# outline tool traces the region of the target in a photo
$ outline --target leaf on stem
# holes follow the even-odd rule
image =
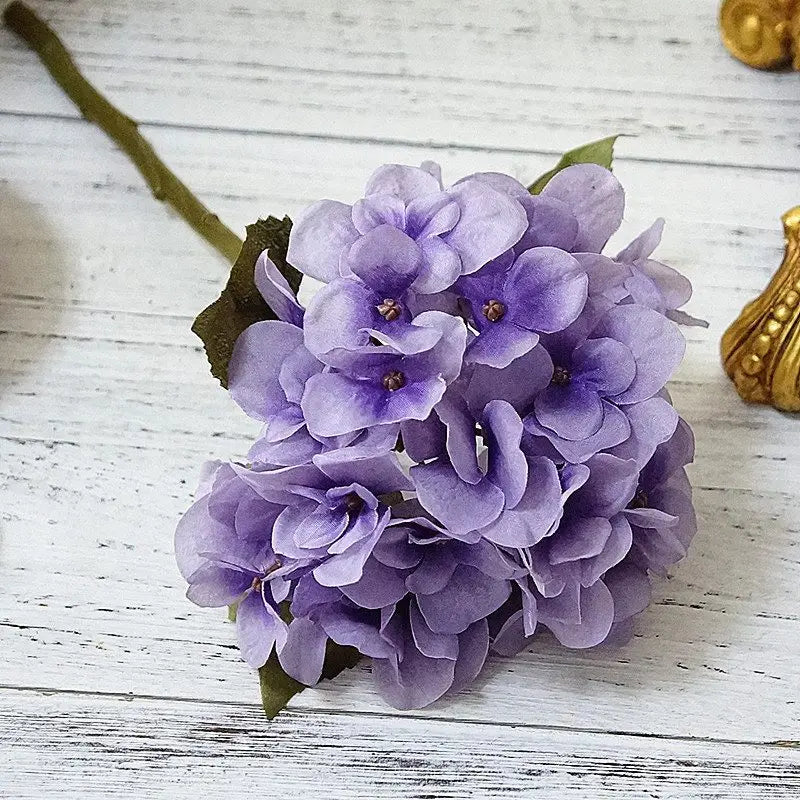
[[[574,165],[588,163],[597,164],[610,170],[612,166],[614,145],[620,135],[616,135],[587,144],[567,152],[562,157],[555,168],[545,173],[529,186],[529,192],[535,195],[540,194],[549,181],[562,170]]]
[[[300,284],[301,273],[286,262],[286,256],[292,223],[288,217],[279,220],[271,216],[246,227],[247,236],[232,269],[227,283],[219,298],[202,312],[193,323],[192,330],[203,342],[213,375],[227,388],[228,366],[236,340],[245,328],[258,321],[276,319],[275,314],[259,293],[254,280],[254,268],[259,255],[265,250],[296,294]]]
[[[280,665],[277,655],[273,652],[266,664],[258,670],[263,708],[268,719],[273,719],[288,703],[291,698],[306,687],[286,674]],[[354,648],[340,645],[328,640],[322,676],[325,679],[332,679],[345,669],[354,667],[360,658],[360,653]]]

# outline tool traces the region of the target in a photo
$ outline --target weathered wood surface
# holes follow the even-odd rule
[[[472,690],[417,714],[391,715],[373,692],[365,667],[295,699],[288,714],[270,725],[258,715],[256,682],[237,656],[229,623],[186,602],[171,553],[172,530],[191,493],[201,460],[242,455],[255,429],[211,379],[189,321],[218,291],[227,266],[171,213],[157,205],[125,158],[71,109],[31,55],[0,30],[0,686],[0,797],[217,795],[238,789],[267,796],[385,797],[794,798],[800,794],[800,421],[740,403],[719,366],[717,339],[743,303],[761,289],[782,255],[779,214],[799,201],[798,78],[754,73],[729,60],[716,43],[713,2],[544,2],[519,5],[464,3],[455,21],[444,2],[292,3],[287,9],[263,4],[78,2],[35,4],[58,27],[86,70],[126,110],[147,120],[146,133],[170,165],[237,231],[258,215],[295,212],[320,195],[352,199],[375,163],[438,158],[451,178],[477,169],[500,169],[529,179],[551,165],[553,151],[620,129],[639,134],[620,143],[618,170],[629,197],[622,242],[660,215],[669,221],[661,256],[689,275],[697,288],[691,309],[712,321],[710,331],[690,330],[687,358],[672,385],[676,403],[697,431],[699,457],[692,471],[701,526],[691,557],[660,585],[630,647],[587,653],[567,652],[545,637],[518,660],[494,660]]]

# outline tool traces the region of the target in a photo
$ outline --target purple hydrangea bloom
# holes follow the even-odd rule
[[[284,671],[307,686],[319,681],[330,642],[353,647],[370,660],[378,691],[396,708],[421,708],[473,681],[491,650],[507,657],[522,650],[542,626],[570,649],[624,642],[650,598],[651,576],[662,575],[685,555],[697,526],[686,469],[695,454],[691,431],[672,405],[666,386],[686,347],[676,323],[696,323],[681,309],[691,294],[688,280],[650,258],[661,236],[661,220],[614,258],[601,253],[621,223],[626,197],[617,179],[601,166],[577,165],[559,172],[536,197],[511,176],[479,172],[445,189],[435,164],[419,168],[388,165],[374,172],[361,199],[352,205],[328,200],[313,205],[292,229],[287,260],[307,275],[325,283],[304,309],[267,253],[256,262],[254,282],[277,318],[249,326],[237,340],[228,368],[230,394],[243,411],[264,425],[244,464],[215,465],[176,532],[176,555],[192,601],[201,606],[237,605],[237,633],[244,660],[258,668],[275,652]]]

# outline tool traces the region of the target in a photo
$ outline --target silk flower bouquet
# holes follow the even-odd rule
[[[206,464],[195,502],[178,524],[174,547],[189,599],[201,606],[230,608],[243,658],[259,672],[264,711],[273,718],[296,692],[368,657],[379,693],[396,709],[420,708],[460,689],[477,677],[490,651],[510,657],[524,649],[541,626],[569,649],[624,642],[632,633],[633,618],[649,604],[651,579],[684,557],[697,528],[685,467],[695,454],[692,433],[671,404],[665,386],[686,348],[678,325],[706,325],[680,310],[691,297],[691,284],[676,271],[650,258],[662,238],[660,219],[614,258],[601,253],[623,220],[624,191],[611,172],[615,136],[571,151],[528,188],[508,175],[479,172],[445,187],[437,164],[380,166],[369,179],[362,198],[351,205],[327,199],[314,204],[298,220],[267,218],[248,227],[244,243],[195,197],[159,157],[131,120],[87,82],[53,30],[19,0],[4,10],[3,21],[29,45],[86,118],[101,127],[134,162],[151,190],[234,265],[220,298],[199,315],[192,328],[204,343],[213,373],[245,412],[264,425],[245,462]],[[304,276],[323,283],[305,309],[296,297]]]
[[[614,258],[601,253],[623,219],[624,191],[610,170],[613,138],[568,153],[556,168],[528,188],[506,174],[478,173],[445,187],[437,164],[381,166],[369,178],[363,196],[352,205],[327,199],[314,204],[296,222],[271,218],[252,225],[223,296],[199,316],[193,329],[203,339],[214,372],[246,414],[265,424],[246,461],[207,465],[194,503],[178,525],[174,547],[189,599],[200,606],[230,606],[243,659],[259,670],[264,709],[272,718],[294,693],[368,657],[378,692],[395,709],[421,708],[466,686],[478,675],[490,651],[508,657],[522,651],[542,626],[569,649],[623,642],[631,636],[633,618],[649,604],[651,580],[683,557],[697,528],[685,467],[694,455],[693,433],[671,404],[665,385],[684,355],[685,343],[677,324],[704,324],[680,310],[692,294],[688,280],[651,257],[663,232],[661,219]],[[323,283],[305,309],[296,298],[303,275]]]

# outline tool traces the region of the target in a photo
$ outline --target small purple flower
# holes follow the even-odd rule
[[[378,169],[366,184],[365,197],[352,206],[336,201],[324,200],[312,205],[295,224],[290,235],[288,260],[303,273],[327,283],[348,272],[348,254],[359,238],[382,226],[392,226],[414,240],[422,251],[422,262],[413,284],[415,291],[424,294],[439,292],[451,286],[459,276],[473,272],[512,247],[525,231],[527,220],[524,209],[516,200],[480,181],[468,179],[443,190],[439,167],[427,161],[421,168],[397,165],[386,165]]]
[[[281,563],[273,550],[270,541],[272,528],[282,508],[259,497],[241,481],[230,465],[218,465],[198,491],[199,498],[179,522],[175,538],[176,557],[180,571],[189,584],[187,596],[195,604],[206,607],[220,607],[237,604],[237,634],[243,658],[254,668],[265,663],[274,647],[279,653],[287,639],[288,625],[280,618],[279,605],[286,598],[290,589],[289,575],[299,567],[295,562]]]
[[[511,580],[520,570],[497,548],[484,540],[472,544],[454,540],[441,528],[419,514],[421,510],[412,503],[403,507],[385,530],[365,566],[361,581],[341,589],[347,600],[358,608],[379,611],[376,621],[382,646],[376,648],[373,629],[357,627],[354,637],[343,641],[341,624],[335,610],[328,609],[318,617],[323,628],[338,642],[360,646],[366,636],[373,651],[373,670],[378,689],[390,704],[398,708],[418,708],[430,704],[447,692],[455,692],[475,678],[484,663],[489,641],[486,618],[503,605],[511,592]]]
[[[615,306],[604,314],[587,338],[571,336],[553,337],[545,343],[553,362],[550,385],[536,397],[532,413],[525,418],[526,429],[534,435],[545,436],[566,459],[575,462],[584,460],[596,452],[625,442],[631,434],[631,424],[623,408],[648,400],[659,392],[682,359],[685,343],[676,326],[657,312],[634,305]]]
[[[561,471],[563,515],[558,525],[532,547],[518,549],[518,560],[527,570],[527,576],[519,581],[522,604],[496,635],[496,649],[507,654],[517,645],[524,646],[525,640],[532,635],[538,622],[549,628],[564,646],[579,648],[594,647],[606,638],[614,621],[614,606],[611,594],[602,582],[603,576],[626,557],[631,547],[632,534],[625,510],[634,497],[638,475],[637,464],[606,454],[598,454],[589,459],[586,464],[566,465]]]
[[[326,368],[303,345],[303,330],[293,325],[278,321],[266,321],[252,324],[238,337],[228,369],[230,395],[250,417],[266,422],[261,435],[249,451],[249,457],[253,462],[281,466],[292,466],[306,463],[317,454],[342,448],[357,448],[358,453],[377,454],[390,450],[396,442],[397,430],[392,426],[380,426],[365,430],[352,430],[341,436],[314,435],[310,432],[301,407],[301,402],[309,379]]]
[[[426,510],[444,525],[452,537],[474,542],[484,538],[498,545],[523,546],[533,544],[545,535],[560,515],[560,489],[555,463],[544,457],[526,458],[520,447],[523,434],[522,422],[514,407],[504,400],[492,400],[483,409],[477,421],[487,446],[485,470],[481,469],[476,452],[476,422],[465,399],[454,398],[437,408],[437,413],[447,426],[447,453],[427,463],[412,466],[411,475],[419,500]]]
[[[282,507],[273,522],[271,545],[277,557],[309,565],[315,580],[323,586],[341,587],[359,580],[365,563],[390,518],[389,509],[382,499],[383,495],[412,488],[392,454],[369,458],[343,458],[341,452],[315,457],[313,464],[269,470],[252,470],[237,466],[233,468],[241,480],[263,499]]]
[[[376,345],[361,351],[337,351],[337,369],[331,368],[313,376],[307,381],[301,402],[302,411],[309,430],[314,436],[330,437],[343,435],[375,426],[387,425],[409,420],[424,420],[442,397],[446,388],[459,374],[466,344],[466,330],[462,320],[438,311],[428,311],[416,317],[411,326],[420,336],[419,349],[414,346],[409,354],[395,344],[389,335],[375,332]],[[437,339],[431,347],[429,337]]]
[[[692,287],[689,280],[672,268],[649,258],[660,243],[665,223],[663,219],[659,219],[616,256],[616,261],[626,267],[628,273],[624,281],[624,286],[631,300],[636,303],[653,309],[680,324],[699,327],[708,327],[708,323],[694,317],[680,310],[692,297]]]
[[[434,329],[425,330],[411,325],[415,296],[410,288],[423,264],[423,252],[414,240],[393,226],[383,224],[357,239],[350,249],[346,261],[352,273],[350,277],[334,279],[320,290],[310,303],[304,326],[305,342],[308,349],[324,361],[331,361],[325,355],[343,348],[349,351],[367,348],[379,335],[390,339],[401,352],[412,352],[417,348],[429,349],[438,340]]]
[[[583,309],[587,298],[588,278],[576,259],[566,252],[550,247],[539,247],[527,250],[514,259],[512,254],[493,262],[474,274],[461,279],[457,285],[470,306],[472,323],[480,333],[469,345],[465,359],[467,363],[476,362],[503,368],[530,350],[538,343],[540,333],[552,334],[563,330],[573,323]]]
[[[641,472],[635,494],[625,514],[633,530],[632,561],[643,569],[663,575],[667,569],[685,556],[697,529],[696,517],[692,502],[692,492],[685,468],[694,458],[694,440],[690,427],[680,419],[674,433],[670,439],[657,447],[653,456]]]

